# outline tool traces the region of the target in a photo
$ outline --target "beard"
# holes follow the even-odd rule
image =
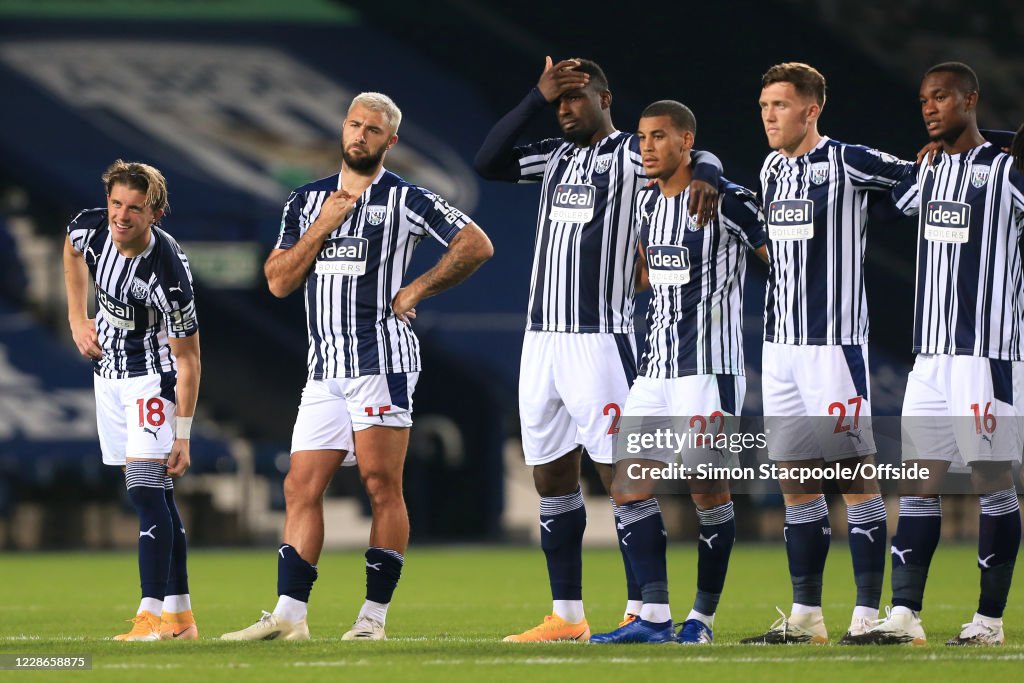
[[[372,170],[379,165],[386,151],[386,146],[381,146],[378,150],[369,152],[365,155],[356,157],[350,155],[347,149],[343,148],[343,160],[346,166],[350,169],[359,172],[364,172]]]

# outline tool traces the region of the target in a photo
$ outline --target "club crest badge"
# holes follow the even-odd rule
[[[606,154],[596,157],[594,172],[597,174],[604,174],[609,170],[612,162],[612,154]]]
[[[366,209],[366,221],[371,225],[375,226],[379,225],[383,222],[386,215],[386,206],[368,206]]]
[[[148,283],[140,278],[134,277],[130,285],[130,295],[137,300],[145,300],[148,296],[150,291]]]
[[[811,165],[810,176],[812,184],[816,185],[820,185],[827,181],[829,174],[829,162],[819,162]]]
[[[971,178],[972,185],[977,188],[983,187],[987,182],[990,171],[990,166],[977,166],[973,168]]]

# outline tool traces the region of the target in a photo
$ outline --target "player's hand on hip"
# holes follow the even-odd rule
[[[102,350],[99,346],[95,323],[95,319],[84,319],[79,321],[75,321],[70,324],[73,339],[78,349],[82,356],[94,360],[99,359],[102,355]]]
[[[585,87],[589,80],[589,75],[575,69],[581,63],[574,59],[560,61],[559,63],[553,65],[551,57],[547,55],[544,69],[537,84],[537,88],[548,102],[556,102],[565,92]]]
[[[695,217],[698,226],[705,226],[713,219],[717,206],[719,194],[717,187],[701,180],[693,180],[690,185],[690,190],[688,211],[690,215]]]
[[[358,198],[343,190],[336,190],[324,202],[321,207],[319,216],[316,222],[316,226],[325,236],[341,225],[351,212]]]
[[[404,287],[399,290],[392,302],[392,308],[397,318],[409,326],[416,317],[416,312],[414,307],[418,302],[418,298],[410,287]]]
[[[167,475],[173,477],[179,477],[185,474],[190,466],[190,441],[186,439],[175,439],[169,456],[167,462]]]

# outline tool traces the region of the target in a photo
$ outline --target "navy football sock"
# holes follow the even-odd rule
[[[283,544],[278,549],[278,586],[277,591],[279,596],[284,595],[304,603],[308,603],[311,590],[318,576],[317,566],[312,565],[298,555],[296,551],[291,545]]]
[[[127,462],[125,475],[128,495],[136,510],[139,517],[138,563],[141,582],[142,597],[163,600],[166,594],[173,542],[173,530],[164,492],[164,479],[166,475],[166,464],[159,462],[133,460]]]
[[[669,604],[666,561],[667,538],[658,501],[652,498],[646,500],[629,503],[619,507],[620,519],[624,528],[620,546],[624,548],[636,579],[641,588],[642,597],[644,604]]]
[[[699,524],[698,549],[697,590],[693,610],[707,616],[713,616],[716,611],[725,582],[731,552],[735,542],[736,525],[732,501],[725,504],[703,510],[697,509]]]
[[[877,610],[880,603],[883,584],[887,537],[886,509],[883,498],[879,496],[847,507],[848,540],[852,558],[854,575],[857,592],[856,605]]]
[[[1015,563],[1021,540],[1021,525],[1020,510],[1016,492],[1013,488],[980,497],[980,516],[978,561],[981,573],[978,614],[991,618],[1002,618],[1012,579]]]
[[[540,504],[541,545],[546,557],[549,578],[553,600],[582,600],[582,543],[586,522],[586,512],[581,489],[566,496],[541,497]]]
[[[831,535],[827,504],[823,495],[809,502],[792,506],[786,506],[784,533],[790,574],[793,587],[793,603],[820,608],[824,568],[829,548]]]
[[[165,480],[165,499],[170,514],[173,539],[171,562],[166,591],[166,595],[184,595],[189,594],[187,564],[187,545],[185,529],[175,502],[173,490],[173,483],[168,476]]]
[[[387,604],[391,602],[393,594],[399,581],[404,563],[404,556],[395,550],[376,547],[371,547],[365,552],[366,568],[366,600],[382,604]]]
[[[929,567],[940,538],[942,515],[940,497],[900,496],[897,532],[891,541],[893,605],[908,608],[916,612],[922,610],[923,598]]]
[[[620,543],[625,532],[621,520],[619,507],[612,501],[617,536],[619,543],[619,547],[625,571],[627,590],[627,600],[632,601],[642,601],[642,594],[639,583],[637,582],[628,558],[625,547]]]

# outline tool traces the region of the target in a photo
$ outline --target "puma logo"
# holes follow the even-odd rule
[[[153,531],[158,527],[154,523],[148,530],[139,532],[139,537],[140,539],[146,536],[156,541]]]
[[[978,561],[979,567],[985,569],[990,569],[988,562],[992,560],[997,554],[993,553],[983,559],[978,555]]]
[[[169,287],[167,291],[168,291],[168,293],[175,291],[182,292],[182,289],[180,285],[180,281],[179,280],[178,286]]]
[[[858,527],[853,527],[850,531],[850,535],[859,534],[864,535],[868,537],[869,541],[873,543],[873,538],[872,533],[877,530],[878,530],[878,526],[869,529],[865,529]]]
[[[988,443],[989,447],[993,447],[993,442],[990,434],[981,434],[981,439],[986,442]]]
[[[907,564],[906,563],[905,554],[912,552],[912,549],[900,550],[893,545],[891,548],[891,554],[897,555],[900,559],[903,565]]]
[[[717,537],[720,534],[716,533],[710,537],[706,538],[701,534],[699,534],[698,541],[707,543],[709,549],[713,548],[712,543],[713,539]]]
[[[633,532],[629,532],[621,539],[621,543],[626,546],[628,546],[627,540],[628,538],[632,533]]]
[[[152,435],[155,440],[158,440],[157,432],[159,431],[159,428],[153,429],[151,429],[147,427],[142,427],[143,431]]]
[[[86,261],[91,253],[92,261],[94,264],[98,262],[98,258],[95,252],[91,246],[87,246],[85,251]]]
[[[549,526],[554,520],[552,519],[548,519],[550,520],[540,522],[540,526],[546,531],[551,534],[551,530]]]
[[[856,430],[856,432],[852,429],[846,432],[848,437],[852,439],[856,439],[858,444],[862,443],[861,434],[861,430]]]
[[[372,569],[376,571],[380,571],[381,569],[382,562],[372,563],[372,564],[368,562],[365,563],[367,568]]]

